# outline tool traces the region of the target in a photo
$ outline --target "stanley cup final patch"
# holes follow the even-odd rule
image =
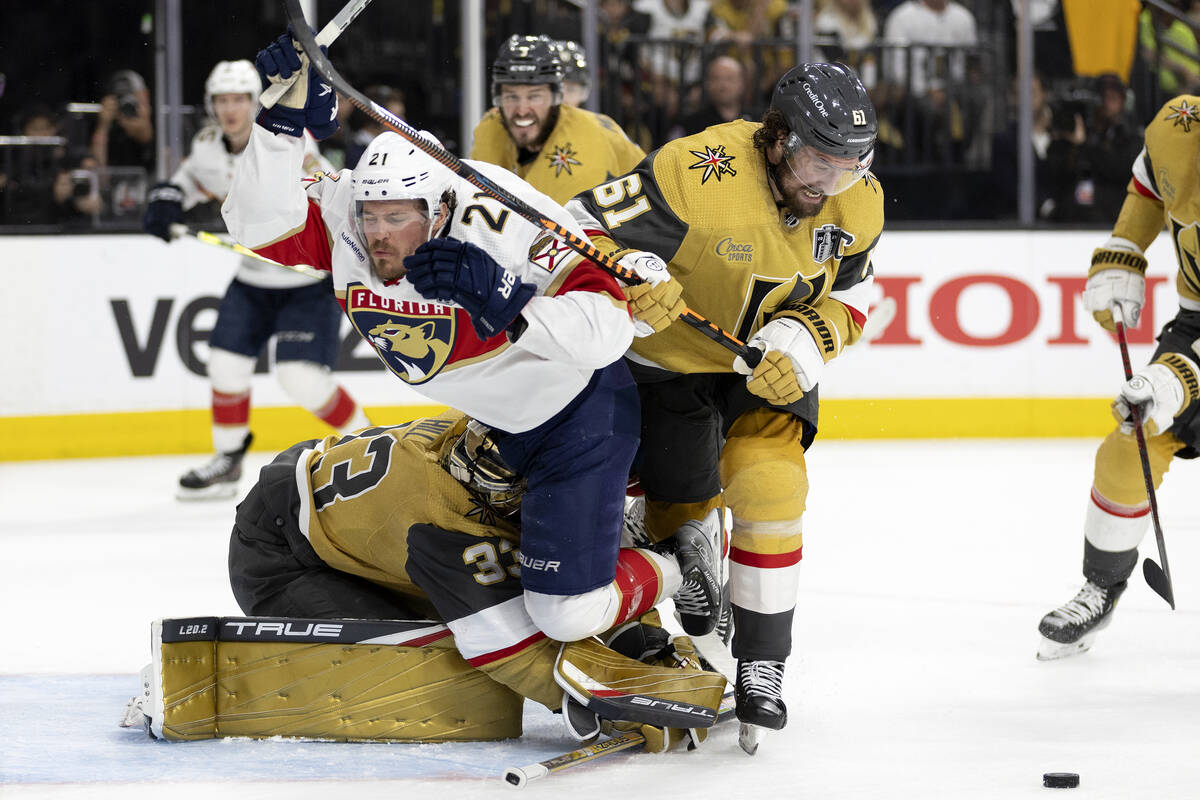
[[[821,264],[827,261],[832,257],[840,259],[846,246],[853,244],[855,237],[834,224],[827,224],[814,229],[813,259],[815,263]]]
[[[378,296],[359,283],[350,283],[346,289],[346,310],[355,328],[370,343],[386,367],[408,384],[419,384],[430,380],[446,365],[453,347],[456,325],[455,308],[438,303],[397,300]]]

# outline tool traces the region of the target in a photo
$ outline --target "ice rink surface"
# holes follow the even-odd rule
[[[767,738],[753,759],[737,749],[735,727],[718,728],[702,750],[654,756],[624,752],[517,790],[499,780],[505,766],[535,762],[570,748],[552,714],[527,703],[524,738],[500,744],[389,745],[238,741],[164,743],[115,726],[126,700],[138,691],[137,671],[149,660],[148,623],[158,617],[239,614],[225,581],[225,556],[234,503],[182,504],[172,498],[178,475],[204,458],[169,457],[0,464],[0,616],[5,634],[0,660],[0,792],[4,798],[383,798],[527,796],[545,797],[908,798],[1200,798],[1200,463],[1177,461],[1158,495],[1179,607],[1174,613],[1135,575],[1111,625],[1088,655],[1057,662],[1036,662],[1037,622],[1043,613],[1071,598],[1081,584],[1082,525],[1097,441],[819,442],[809,453],[810,488],[802,579],[786,685],[790,722],[785,731]],[[1042,789],[1041,775],[1051,770],[1081,773],[1078,790]],[[268,455],[250,455],[243,491]],[[1157,558],[1152,531],[1141,552]]]

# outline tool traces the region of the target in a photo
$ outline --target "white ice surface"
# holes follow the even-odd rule
[[[811,484],[801,588],[786,686],[791,723],[750,758],[737,750],[735,729],[718,729],[698,753],[620,754],[558,774],[518,791],[499,781],[503,766],[531,763],[567,749],[550,714],[528,705],[524,739],[504,744],[372,745],[235,741],[163,743],[114,726],[126,699],[137,691],[137,672],[148,659],[148,622],[157,617],[239,614],[225,579],[225,551],[234,503],[182,504],[172,499],[175,480],[196,459],[175,457],[0,464],[0,738],[0,797],[235,798],[470,798],[513,793],[539,797],[976,798],[981,800],[1059,796],[1040,784],[1044,771],[1078,771],[1082,786],[1063,795],[1070,798],[1200,798],[1200,464],[1177,461],[1158,495],[1180,610],[1173,612],[1135,575],[1112,624],[1088,655],[1049,664],[1034,660],[1039,616],[1071,597],[1080,585],[1081,530],[1096,441],[1032,440],[1001,442],[819,442],[808,455]],[[252,453],[246,475],[253,476],[267,457]],[[1143,542],[1142,554],[1157,557],[1152,531]]]

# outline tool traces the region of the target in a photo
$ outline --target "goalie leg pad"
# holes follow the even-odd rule
[[[698,665],[689,662],[669,667],[645,664],[625,657],[592,639],[563,644],[555,667],[555,679],[565,692],[581,704],[608,720],[634,722],[673,728],[706,728],[714,723],[726,682],[722,675],[700,670]]]
[[[474,741],[517,737],[521,732],[521,697],[462,661],[445,626],[427,621],[360,621],[271,618],[209,618],[161,620],[153,625],[154,667],[145,707],[153,736],[174,741],[238,736],[256,738],[278,736],[347,741]]]

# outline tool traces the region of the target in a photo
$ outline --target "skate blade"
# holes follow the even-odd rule
[[[236,497],[239,486],[235,483],[214,484],[214,485],[200,489],[189,489],[177,486],[176,495],[176,500],[187,502],[216,500]]]
[[[767,729],[761,726],[741,722],[739,730],[739,745],[743,751],[752,756],[756,754],[760,742],[764,734]]]
[[[1089,650],[1095,638],[1096,631],[1093,631],[1072,643],[1059,643],[1042,636],[1037,653],[1037,660],[1042,661],[1058,660],[1081,654]]]

